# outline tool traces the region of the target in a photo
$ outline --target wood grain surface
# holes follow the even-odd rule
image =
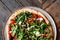
[[[31,6],[33,6],[41,8],[49,13],[53,18],[56,24],[57,28],[57,33],[58,31],[57,38],[56,40],[60,40],[60,0],[0,0],[0,40],[5,40],[4,37],[4,31],[5,25],[9,17],[12,13],[13,12],[18,9],[22,7]]]

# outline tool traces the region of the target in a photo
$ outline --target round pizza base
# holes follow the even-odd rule
[[[28,11],[39,15],[43,17],[46,23],[49,24],[49,20],[40,12],[31,8],[21,8],[23,9],[19,9],[14,12],[9,18],[6,24],[5,29],[5,39],[8,40],[9,40],[8,29],[9,23],[10,25],[10,20],[15,18],[19,13],[20,15],[20,12],[23,12]],[[52,27],[49,28],[51,32],[50,34],[53,35],[53,32]],[[50,39],[53,40],[53,38]]]

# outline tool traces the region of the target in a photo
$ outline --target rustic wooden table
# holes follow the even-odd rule
[[[53,18],[57,26],[57,32],[58,32],[57,36],[57,40],[60,40],[60,0],[0,0],[0,40],[4,40],[4,36],[3,32],[4,30],[5,24],[9,17],[12,13],[14,11],[22,7],[29,6],[33,6],[41,8],[48,12]]]

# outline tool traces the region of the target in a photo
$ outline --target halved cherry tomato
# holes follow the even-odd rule
[[[12,34],[10,25],[8,28],[8,33],[10,39],[11,34]]]
[[[33,18],[29,18],[28,21],[29,22],[33,22]]]
[[[11,29],[10,25],[9,27],[8,25],[8,34],[10,39],[10,32],[9,32]]]
[[[14,36],[14,40],[17,40],[17,38],[18,37]]]
[[[41,18],[41,16],[37,14],[32,13],[35,19],[36,18]]]
[[[11,23],[13,24],[16,23],[14,19],[11,19]]]
[[[36,18],[38,17],[38,15],[33,13],[33,17]]]
[[[11,35],[12,33],[12,31],[8,31],[8,34]]]
[[[11,29],[10,25],[9,27],[8,25],[8,31],[12,30]]]

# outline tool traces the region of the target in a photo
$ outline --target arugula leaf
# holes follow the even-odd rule
[[[43,29],[47,27],[47,24],[43,22],[44,23],[41,23],[40,27],[41,25],[41,29]]]
[[[40,26],[40,22],[38,20],[34,20],[35,25]]]
[[[32,13],[31,13],[28,11],[25,12],[25,13],[27,17],[32,18],[33,17]]]
[[[44,37],[43,36],[39,36],[37,40],[44,40]]]
[[[18,40],[21,40],[22,39],[24,34],[23,35],[23,30],[20,26],[17,30],[16,35]]]
[[[22,33],[24,32],[19,32],[18,34],[18,38],[16,39],[21,40],[22,39],[24,34]]]
[[[36,39],[38,40],[50,40],[51,37],[49,36],[45,37],[41,36]]]
[[[16,33],[17,28],[18,30],[18,25],[12,25],[14,24],[10,25],[13,27],[11,27],[12,35],[13,37]]]
[[[18,24],[19,21],[23,21],[24,17],[25,19],[25,14],[26,13],[22,12],[15,18],[17,19],[15,19]]]
[[[50,33],[50,30],[44,30],[45,33]]]
[[[50,39],[51,37],[52,36],[47,36],[47,39]]]
[[[29,23],[27,22],[26,21],[26,26],[29,27]]]
[[[48,25],[46,23],[42,23],[41,26],[42,27],[46,27]]]
[[[50,40],[51,36],[48,36],[43,39],[45,40]]]
[[[41,34],[44,33],[44,30],[40,28],[39,31]]]

